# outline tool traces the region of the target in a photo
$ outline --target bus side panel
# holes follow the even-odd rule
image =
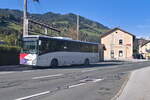
[[[38,55],[38,59],[37,62],[38,60],[37,65],[40,66],[50,66],[51,64],[52,59],[54,59],[54,58],[58,60],[59,62],[61,59],[61,57],[58,52],[53,52],[55,53],[49,53],[43,54],[39,56]],[[61,63],[58,64],[61,65]]]
[[[58,60],[59,66],[67,65],[78,64],[84,64],[85,59],[89,58],[88,59],[90,60],[90,63],[94,63],[98,62],[99,56],[99,54],[97,53],[89,53],[73,52],[52,52],[54,53],[49,53],[41,55],[38,57],[37,64],[39,66],[50,66],[52,59],[54,59],[54,58]]]

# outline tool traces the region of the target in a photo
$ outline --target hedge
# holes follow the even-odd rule
[[[0,45],[0,52],[14,52],[12,53],[16,52],[16,53],[20,52],[20,47],[14,46],[4,45]]]
[[[15,46],[1,45],[0,46],[0,65],[15,65],[19,64],[19,57],[20,47]]]

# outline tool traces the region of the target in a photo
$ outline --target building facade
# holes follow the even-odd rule
[[[134,35],[119,28],[115,28],[106,33],[102,35],[101,36],[101,44],[105,44],[104,45],[106,49],[104,52],[104,60],[121,60],[132,59],[133,57],[133,48],[135,36]]]
[[[139,46],[139,53],[142,54],[145,59],[150,59],[150,41],[148,41],[143,44]]]

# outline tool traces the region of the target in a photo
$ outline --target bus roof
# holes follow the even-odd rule
[[[98,44],[100,43],[92,42],[88,42],[77,40],[72,40],[71,38],[67,37],[60,37],[62,38],[58,37],[52,37],[44,35],[27,35],[29,36],[24,36],[24,38],[47,38],[60,40],[64,40],[78,42],[86,43],[93,44]]]

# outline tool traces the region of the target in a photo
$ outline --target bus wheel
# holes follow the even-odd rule
[[[84,64],[85,65],[89,65],[90,64],[89,59],[85,59]]]
[[[57,67],[58,65],[58,60],[57,59],[53,59],[51,62],[51,67]]]

